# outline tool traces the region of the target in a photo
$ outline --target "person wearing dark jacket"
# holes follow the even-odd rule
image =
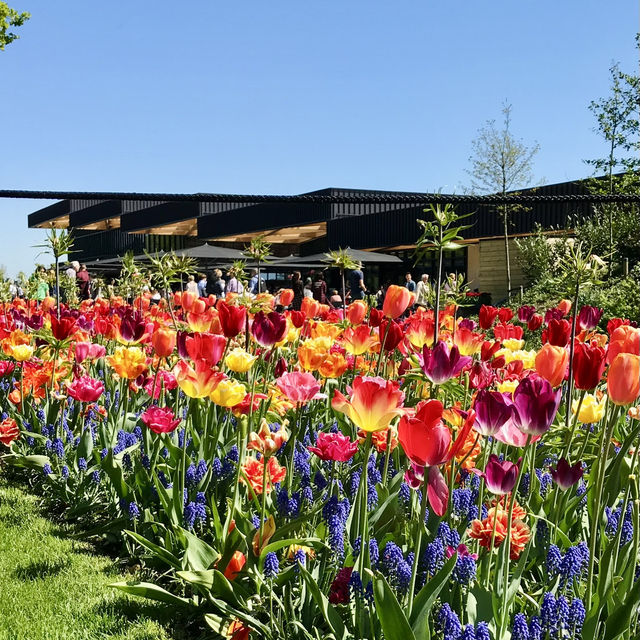
[[[215,295],[217,299],[224,298],[225,292],[225,282],[222,278],[222,273],[220,269],[215,269],[212,275],[211,280],[207,285],[207,289],[209,293]]]
[[[318,273],[315,277],[312,287],[313,294],[313,298],[321,304],[327,304],[327,286],[322,273]]]
[[[291,286],[294,293],[293,302],[292,300],[291,308],[295,310],[300,310],[302,302],[304,295],[304,286],[301,274],[298,270],[292,273]]]

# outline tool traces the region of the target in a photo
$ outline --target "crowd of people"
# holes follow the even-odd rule
[[[370,290],[366,284],[362,264],[349,271],[345,275],[344,301],[342,290],[329,285],[322,270],[313,270],[304,276],[300,271],[294,271],[287,277],[287,281],[265,282],[256,268],[250,271],[248,281],[243,280],[232,267],[224,273],[218,267],[208,274],[189,275],[184,289],[202,298],[213,294],[216,298],[224,298],[228,293],[257,295],[262,292],[268,292],[275,296],[277,306],[281,295],[287,288],[293,291],[293,300],[289,306],[296,311],[300,309],[304,298],[312,298],[337,310],[356,300],[367,298],[372,305],[382,308],[388,287],[394,283],[390,280],[383,281],[376,290]],[[62,272],[66,278],[67,285],[75,281],[78,300],[114,295],[114,283],[113,279],[101,288],[98,280],[91,277],[85,265],[71,260]],[[414,281],[411,272],[406,272],[403,285],[414,294],[415,307],[427,307],[433,305],[435,293],[428,274],[422,274],[418,282]],[[32,277],[36,299],[41,300],[48,296],[56,297],[56,284],[55,271],[39,266]],[[457,291],[458,276],[452,273],[444,280],[442,290],[445,295]],[[143,288],[150,293],[151,302],[158,302],[164,296],[148,282]],[[26,293],[17,281],[10,286],[11,297],[22,297]],[[65,289],[61,286],[61,298],[65,299]]]

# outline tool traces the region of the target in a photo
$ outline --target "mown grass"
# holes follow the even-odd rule
[[[72,540],[64,529],[44,517],[39,508],[37,498],[0,480],[0,640],[175,640],[187,638],[170,620],[171,614],[164,606],[135,599],[108,587],[109,583],[126,578],[115,569],[113,559],[99,554],[87,543]]]

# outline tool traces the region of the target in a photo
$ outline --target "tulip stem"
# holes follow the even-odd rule
[[[388,482],[388,474],[389,464],[391,452],[391,443],[392,437],[391,424],[387,428],[386,446],[385,453],[385,458],[383,475],[382,482],[383,486],[386,487]]]
[[[570,452],[571,444],[573,440],[578,421],[578,417],[586,394],[586,390],[581,390],[576,411],[571,429],[568,433],[568,438],[566,442],[564,450],[561,457],[565,457],[569,460],[568,456]],[[567,411],[569,411],[571,407],[567,406]]]
[[[377,363],[376,370],[376,376],[378,376],[382,358],[384,351],[384,347],[386,343],[391,324],[392,320],[388,319],[385,329],[383,339],[380,344],[380,350]]]
[[[262,497],[261,506],[261,512],[259,533],[258,556],[260,556],[262,550],[264,531],[264,524],[266,508],[267,484],[268,462],[269,461],[266,455],[263,455]]]
[[[414,560],[412,570],[411,580],[408,593],[407,617],[410,617],[412,610],[418,567],[420,560],[420,555],[422,538],[426,513],[428,480],[428,468],[423,468],[422,498],[414,554]]]
[[[509,506],[507,521],[507,532],[506,537],[503,543],[506,547],[503,553],[504,560],[503,571],[503,588],[501,596],[502,600],[502,609],[500,621],[501,630],[503,631],[507,622],[508,608],[508,597],[510,550],[513,512],[517,494],[525,465],[527,447],[531,446],[532,437],[529,433],[525,447],[525,453],[522,467],[518,473],[515,485],[511,493],[511,500]],[[535,452],[532,456],[531,467],[529,470],[530,477],[535,474]],[[536,447],[531,447],[534,452]],[[500,637],[503,637],[501,632]]]
[[[577,271],[575,286],[575,294],[573,302],[573,308],[571,329],[570,342],[568,376],[568,382],[566,400],[566,410],[565,423],[567,428],[569,428],[572,401],[573,381],[573,364],[575,348],[575,341],[577,318],[577,310],[579,298],[580,286],[580,270]]]
[[[372,442],[372,432],[367,432],[364,450],[364,456],[361,473],[359,489],[360,491],[360,526],[359,524],[360,540],[359,574],[364,586],[365,553],[368,555],[368,515],[367,511],[368,501],[368,464]]]
[[[584,602],[587,612],[591,610],[593,587],[593,579],[595,567],[595,561],[596,545],[601,522],[601,516],[600,512],[606,467],[607,458],[609,452],[613,429],[617,418],[618,410],[618,406],[613,406],[611,410],[609,421],[606,427],[602,429],[601,436],[597,452],[598,468],[598,474],[596,480],[596,492],[593,512],[595,521],[590,531],[589,562],[586,593]]]

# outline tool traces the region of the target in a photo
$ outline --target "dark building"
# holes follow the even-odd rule
[[[309,255],[343,247],[390,253],[402,258],[403,264],[371,275],[385,280],[398,281],[406,270],[411,267],[415,279],[422,273],[436,274],[435,256],[428,253],[415,265],[413,251],[421,230],[416,219],[425,218],[424,205],[367,202],[352,204],[331,202],[331,197],[356,196],[375,198],[381,195],[407,195],[408,192],[397,192],[328,188],[304,194],[326,196],[323,202],[246,203],[198,201],[197,197],[182,201],[94,200],[64,200],[34,212],[28,218],[29,227],[53,227],[73,229],[75,237],[74,258],[83,262],[109,259],[130,251],[137,253],[186,248],[208,242],[234,248],[243,248],[255,235],[264,234],[277,255]],[[466,222],[472,227],[463,231],[463,249],[444,253],[445,272],[465,273],[471,287],[491,293],[495,301],[506,296],[505,251],[502,223],[495,205],[463,203],[456,207],[458,212],[472,214]],[[517,287],[524,282],[517,261],[517,247],[513,239],[534,233],[537,224],[546,229],[567,227],[574,215],[589,215],[592,205],[567,202],[537,202],[511,215],[512,286]],[[574,181],[521,190],[520,194],[551,195],[572,195],[588,193],[585,181]]]

